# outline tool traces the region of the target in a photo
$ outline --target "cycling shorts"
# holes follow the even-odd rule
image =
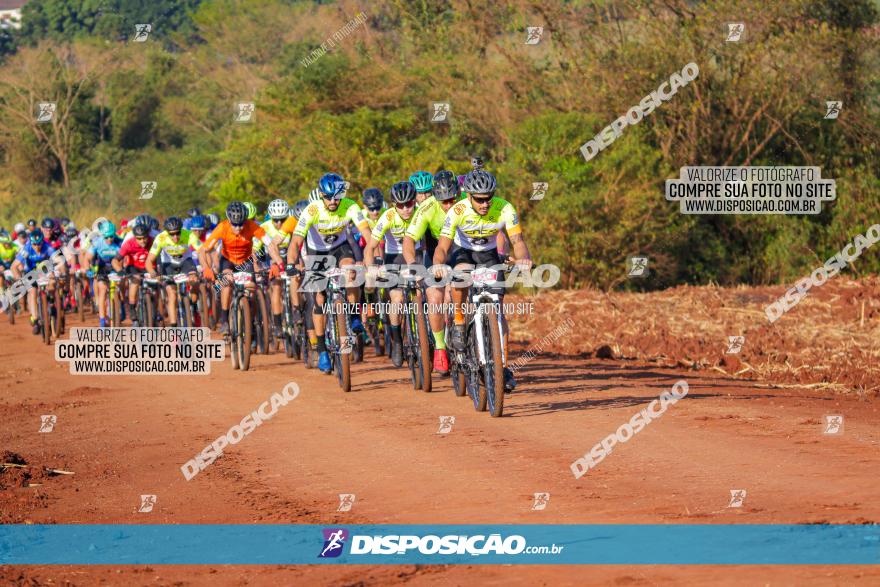
[[[255,270],[253,261],[249,259],[243,263],[234,263],[221,254],[220,258],[219,271],[222,273],[228,270],[232,272],[246,272],[254,274]]]
[[[179,264],[167,263],[160,263],[158,269],[160,275],[167,276],[172,276],[180,274],[186,274],[196,272],[196,268],[192,259],[188,258]]]
[[[337,247],[329,251],[316,251],[307,245],[306,248],[307,255],[310,257],[315,256],[333,256],[336,260],[336,267],[340,266],[341,259],[356,259],[354,252],[349,243],[346,241]]]

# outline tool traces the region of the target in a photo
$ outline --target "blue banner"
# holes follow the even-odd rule
[[[820,564],[880,564],[880,525],[677,525],[351,525],[339,526],[293,525],[138,525],[0,525],[0,564],[105,564],[109,565],[208,564],[590,564],[764,564],[797,565]]]

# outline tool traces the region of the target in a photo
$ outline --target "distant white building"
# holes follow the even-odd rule
[[[6,29],[11,28],[19,29],[21,26],[21,9],[27,2],[27,0],[0,0],[0,28]]]

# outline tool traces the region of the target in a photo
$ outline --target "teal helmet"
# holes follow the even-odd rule
[[[433,176],[431,173],[424,171],[417,171],[410,176],[409,181],[415,186],[417,193],[422,193],[431,191],[433,184]]]
[[[100,230],[101,234],[105,238],[110,238],[116,236],[116,228],[114,224],[110,221],[106,221],[101,224]]]

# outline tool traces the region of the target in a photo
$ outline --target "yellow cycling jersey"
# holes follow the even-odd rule
[[[285,233],[274,225],[272,219],[270,219],[261,224],[261,227],[265,230],[266,234],[262,241],[268,244],[277,238],[281,238],[279,244],[279,248],[283,253],[289,246],[291,238],[291,234]]]
[[[496,236],[503,228],[509,237],[521,233],[517,212],[511,203],[499,197],[493,197],[486,215],[480,216],[473,208],[469,200],[464,200],[455,204],[446,215],[441,232],[441,236],[453,239],[455,244],[462,248],[475,251],[485,251],[492,250],[497,248]]]
[[[350,198],[342,198],[336,210],[331,211],[326,208],[323,202],[315,202],[308,206],[302,213],[298,221],[292,217],[283,224],[281,231],[286,234],[293,234],[305,238],[309,248],[315,251],[330,251],[348,241],[346,229],[350,222],[358,227],[362,233],[368,231],[368,225],[358,204]]]
[[[378,220],[371,233],[371,238],[375,241],[382,239],[386,233],[390,230],[392,238],[385,238],[385,254],[398,254],[402,253],[402,243],[404,235],[411,222],[412,218],[405,220],[397,213],[396,209],[392,208],[387,210]],[[420,249],[421,241],[416,241],[416,249]]]
[[[371,232],[374,229],[377,223],[387,211],[388,209],[387,207],[383,207],[380,211],[379,214],[375,220],[370,217],[368,211],[363,210],[363,215],[365,220],[368,224]]]

